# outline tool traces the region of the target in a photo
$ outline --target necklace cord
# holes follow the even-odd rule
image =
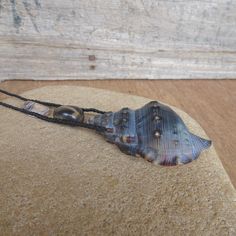
[[[29,111],[22,108],[17,107],[9,104],[8,103],[0,102],[0,105],[7,108],[29,115],[33,116],[40,119],[48,122],[62,124],[72,126],[77,126],[95,130],[100,132],[105,131],[105,128],[103,127],[92,124],[89,124],[81,122],[69,120],[60,119],[56,118],[53,117],[53,118],[42,115],[35,112]],[[62,105],[54,103],[46,102],[32,99],[28,99],[19,95],[0,89],[0,93],[2,93],[9,96],[14,97],[23,101],[31,101],[44,105],[53,107],[57,107],[62,106]],[[94,112],[96,113],[103,114],[106,112],[97,109],[91,108],[80,108],[85,112]]]
[[[19,95],[0,89],[0,93],[6,94],[6,95],[17,98],[24,101],[30,101],[38,103],[43,105],[57,107],[61,106],[63,105],[59,104],[48,102],[32,99],[29,99]],[[103,114],[105,113],[105,111],[97,110],[99,109],[89,108],[80,108],[85,112],[93,112]]]

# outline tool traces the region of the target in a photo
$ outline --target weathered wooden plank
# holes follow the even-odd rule
[[[191,0],[169,0],[165,1],[159,0],[115,0],[77,1],[69,0],[65,1],[25,0],[0,0],[0,80],[9,79],[55,79],[102,78],[148,78],[152,79],[161,78],[236,78],[236,2],[232,0],[227,1],[219,0],[211,1]]]

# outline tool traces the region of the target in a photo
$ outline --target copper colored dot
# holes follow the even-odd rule
[[[178,140],[174,140],[175,147],[176,146],[177,146],[179,142]]]
[[[160,132],[156,131],[154,135],[155,135],[156,138],[159,138],[161,136]]]
[[[160,121],[160,117],[157,115],[153,118],[158,121],[159,119]]]

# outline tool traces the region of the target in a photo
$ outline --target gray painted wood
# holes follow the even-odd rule
[[[59,0],[55,1],[37,0],[0,0],[0,80],[9,79],[79,79],[112,78],[147,78],[151,79],[164,78],[236,78],[236,1],[230,0],[211,0],[207,1],[199,0],[113,0]]]

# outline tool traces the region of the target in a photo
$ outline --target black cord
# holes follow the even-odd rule
[[[48,102],[32,99],[29,99],[19,95],[0,89],[0,93],[6,94],[6,95],[17,98],[24,101],[30,101],[34,102],[47,106],[58,107],[63,105],[59,104]],[[80,108],[85,112],[93,112],[101,114],[104,114],[105,112],[106,111],[97,110],[99,109],[89,108]]]
[[[21,100],[25,100],[23,101],[29,100],[25,98],[16,94],[11,93],[7,91],[0,89],[0,92],[9,96],[15,97]]]
[[[67,120],[55,118],[48,117],[37,113],[35,112],[29,111],[25,109],[17,107],[14,106],[3,102],[0,102],[0,105],[13,110],[18,111],[25,114],[31,115],[42,120],[53,123],[65,124],[66,125],[84,127],[84,128],[93,129],[101,132],[106,130],[104,129],[106,128],[92,124],[89,124],[81,122],[71,120]],[[0,89],[0,92],[9,96],[17,98],[24,101],[31,101],[44,105],[56,107],[62,106],[59,104],[51,103],[37,100],[29,99],[26,98],[18,95],[16,94],[11,93],[4,90]],[[82,108],[83,111],[88,112],[94,112],[102,114],[106,113],[105,112],[92,108]]]

